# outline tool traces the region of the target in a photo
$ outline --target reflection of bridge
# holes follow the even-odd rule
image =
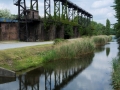
[[[55,66],[58,66],[53,68],[55,69],[51,68],[39,68],[33,71],[31,71],[25,74],[26,75],[19,76],[19,83],[20,89],[18,90],[40,90],[40,83],[41,85],[40,81],[42,77],[43,80],[43,77],[45,81],[44,84],[45,84],[44,89],[47,90],[59,90],[64,87],[72,80],[81,72],[87,67],[89,66],[92,61],[92,59],[93,55],[91,58],[87,58],[90,60],[82,60],[80,61],[79,59],[79,63],[77,62],[71,64],[74,64],[73,66],[70,66],[70,64],[66,64],[67,69],[63,68],[65,69],[60,69],[60,67],[64,67],[62,66],[59,67],[58,65]]]

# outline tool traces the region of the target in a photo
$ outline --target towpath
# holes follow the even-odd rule
[[[51,41],[37,42],[22,42],[8,41],[3,41],[5,42],[0,42],[0,50],[10,49],[13,48],[17,48],[30,46],[41,45],[49,44],[53,44],[54,42],[55,41]],[[67,39],[70,41],[76,40],[81,38],[75,38],[73,39]]]
[[[30,46],[41,45],[49,44],[53,44],[53,41],[47,41],[45,42],[0,42],[0,50],[10,49],[13,48],[17,48]]]

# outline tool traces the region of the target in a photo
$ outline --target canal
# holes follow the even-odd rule
[[[103,46],[102,46],[96,49],[94,54],[92,54],[78,58],[69,60],[62,60],[51,62],[50,62],[42,67],[36,69],[28,72],[26,72],[20,75],[18,75],[15,77],[0,77],[0,90],[112,90],[111,81],[112,63],[112,59],[116,57],[118,54],[118,46],[117,42],[111,42]]]

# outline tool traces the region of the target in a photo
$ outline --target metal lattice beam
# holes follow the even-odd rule
[[[58,1],[54,0],[54,12],[55,20],[60,20],[60,1],[58,0],[56,0]]]
[[[62,1],[62,18],[63,20],[68,19],[67,8],[67,2],[63,3]]]
[[[31,4],[30,9],[37,10],[38,12],[38,0],[31,0]]]
[[[78,22],[78,10],[74,10],[74,22]]]
[[[50,18],[51,14],[51,7],[50,0],[44,0],[44,15],[45,19]]]
[[[68,8],[68,19],[72,21],[73,21],[74,17],[74,15],[73,8]]]
[[[14,0],[14,5],[18,6],[18,16],[17,20],[18,18],[19,28],[19,39],[21,39],[21,33],[22,29],[20,28],[24,28],[25,33],[24,37],[25,41],[28,41],[28,36],[29,38],[28,33],[28,27],[27,14],[26,4],[26,0]],[[21,21],[22,22],[24,22],[24,25],[22,25],[23,27],[20,26]]]

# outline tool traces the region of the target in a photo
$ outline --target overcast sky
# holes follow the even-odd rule
[[[74,3],[80,7],[87,11],[93,15],[93,20],[99,23],[101,23],[105,25],[106,23],[106,19],[108,18],[110,20],[111,24],[112,24],[116,23],[116,19],[115,16],[114,18],[115,12],[111,6],[115,3],[112,3],[115,1],[113,0],[69,0]],[[17,8],[14,4],[13,6],[13,0],[0,0],[0,9],[5,9],[5,8],[10,10],[12,14],[17,14]],[[38,0],[39,2],[39,10],[40,16],[44,16],[44,0]],[[53,5],[53,0],[51,0],[52,5],[52,9],[51,10],[53,14],[53,8],[54,10]],[[27,6],[29,7],[30,5],[29,4],[30,0],[26,0],[27,2]]]

